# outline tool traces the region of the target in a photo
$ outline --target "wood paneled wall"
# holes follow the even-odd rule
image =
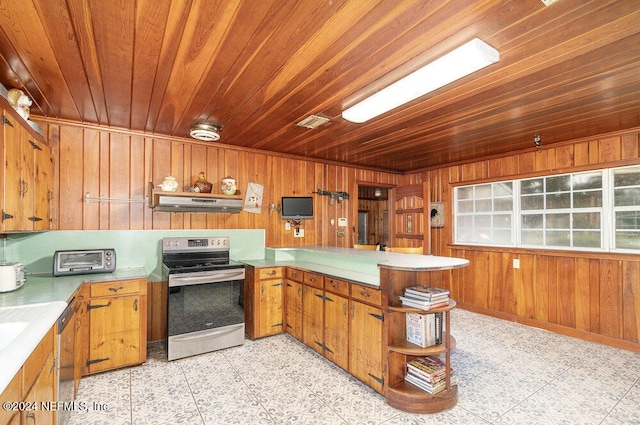
[[[578,252],[488,248],[452,245],[453,229],[452,199],[454,185],[486,181],[620,166],[640,163],[640,139],[638,131],[634,131],[527,151],[510,156],[494,158],[406,175],[401,178],[401,185],[430,180],[431,186],[431,201],[445,201],[445,228],[431,228],[433,254],[465,258],[471,260],[468,267],[443,274],[440,285],[451,288],[453,297],[465,308],[488,314],[619,347],[640,351],[640,255],[620,255]],[[520,259],[520,270],[512,267],[512,259]]]
[[[388,245],[389,241],[389,226],[388,222],[389,200],[376,200],[360,199],[358,202],[358,211],[368,213],[368,231],[365,244],[375,244]],[[387,215],[387,219],[385,219],[385,212]]]
[[[225,147],[221,144],[210,144],[184,139],[173,139],[115,129],[49,120],[39,120],[40,124],[46,129],[53,153],[55,166],[54,227],[61,230],[164,229],[266,229],[266,245],[273,247],[310,245],[351,246],[357,219],[357,181],[395,185],[399,175],[380,171],[345,166],[338,163],[322,163],[301,158],[272,155],[260,151]],[[305,238],[293,238],[293,231],[285,231],[285,223],[274,209],[263,208],[261,215],[242,211],[238,214],[201,214],[154,212],[144,203],[149,183],[159,184],[167,174],[172,173],[186,191],[201,170],[214,185],[214,193],[219,193],[219,181],[227,175],[237,179],[239,188],[245,195],[248,181],[264,185],[263,205],[278,204],[282,196],[314,196],[315,219],[302,222]],[[318,190],[350,192],[351,198],[329,206],[329,197],[311,194]],[[85,192],[92,198],[130,199],[138,202],[84,202]],[[337,222],[339,217],[347,217],[349,222],[344,237],[337,236]],[[332,217],[336,224],[330,225]]]

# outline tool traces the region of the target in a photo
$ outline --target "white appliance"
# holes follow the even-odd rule
[[[0,292],[9,292],[18,289],[23,286],[26,280],[24,267],[22,263],[0,262]]]

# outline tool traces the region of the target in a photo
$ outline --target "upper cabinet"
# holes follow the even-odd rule
[[[28,127],[27,123],[19,116],[13,110],[5,99],[0,98],[0,106],[2,110],[2,128],[0,142],[3,167],[0,181],[1,197],[0,195],[1,217],[0,231],[5,232],[36,231],[49,230],[51,226],[51,205],[53,165],[50,147]]]

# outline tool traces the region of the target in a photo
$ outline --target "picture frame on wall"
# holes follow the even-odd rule
[[[430,207],[430,226],[434,228],[439,228],[444,227],[445,223],[444,218],[444,202],[431,202]]]

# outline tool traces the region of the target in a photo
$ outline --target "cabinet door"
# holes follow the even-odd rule
[[[51,224],[50,203],[52,191],[51,185],[53,170],[53,164],[51,158],[51,151],[49,147],[42,143],[32,140],[33,145],[34,165],[34,171],[33,192],[34,206],[32,219],[33,221],[33,230],[49,230]]]
[[[303,285],[303,342],[318,352],[323,354],[323,307],[324,303],[323,294],[323,290],[306,285]]]
[[[344,369],[348,369],[348,337],[349,333],[348,304],[348,299],[341,296],[329,293],[325,293],[324,306],[324,335],[325,357]]]
[[[259,300],[260,305],[259,307],[258,336],[261,337],[281,333],[283,330],[283,279],[276,279],[274,280],[263,280],[259,282],[259,289],[260,293]]]
[[[298,340],[302,340],[302,285],[299,283],[288,279],[286,282],[285,299],[285,309],[286,315],[285,313],[286,332],[288,333]]]
[[[94,373],[140,363],[144,360],[140,358],[141,346],[141,328],[146,325],[142,319],[141,310],[141,297],[137,295],[119,297],[91,299],[87,306],[89,317],[89,350],[88,369],[89,373]]]
[[[23,130],[13,117],[5,113],[6,122],[3,125],[5,162],[4,175],[4,186],[3,227],[4,231],[24,230],[27,224],[20,222],[26,216],[23,212],[24,203],[22,201],[24,196],[25,184],[22,178],[22,165],[25,161],[22,151],[22,136]]]
[[[382,313],[380,309],[359,302],[351,301],[349,313],[350,318],[349,337],[349,372],[356,377],[370,386],[375,390],[381,393],[383,389],[382,332]]]
[[[51,409],[48,410],[41,407],[55,400],[54,397],[54,388],[56,381],[56,374],[55,359],[52,352],[48,358],[35,383],[23,401],[33,405],[35,403],[38,409],[24,412],[22,424],[52,424],[54,421],[54,416],[55,412]]]

